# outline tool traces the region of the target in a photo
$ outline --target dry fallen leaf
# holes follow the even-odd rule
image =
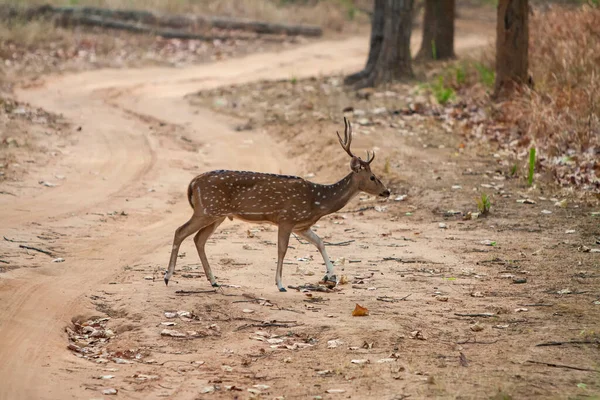
[[[369,310],[365,307],[360,306],[358,303],[357,303],[355,308],[352,313],[352,316],[368,316],[369,314]]]
[[[427,340],[423,333],[419,330],[415,330],[417,331],[412,331],[410,334],[410,338],[415,339],[423,340]]]
[[[480,323],[476,323],[472,325],[471,324],[470,329],[475,332],[479,332],[483,330],[484,328],[485,327],[479,324]]]
[[[465,355],[461,352],[460,351],[459,359],[460,365],[464,367],[468,367],[468,361]]]
[[[185,333],[179,332],[174,330],[164,329],[160,332],[161,336],[178,337],[185,337],[186,335]]]

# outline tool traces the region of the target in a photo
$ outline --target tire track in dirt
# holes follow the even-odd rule
[[[59,230],[69,229],[70,236],[59,243],[66,249],[67,262],[43,266],[35,270],[20,269],[6,274],[0,283],[0,337],[8,338],[0,342],[0,375],[7,384],[0,385],[0,398],[64,398],[68,393],[76,398],[89,395],[78,385],[71,369],[86,370],[86,363],[66,352],[63,329],[73,314],[91,312],[84,296],[99,283],[106,283],[125,265],[135,263],[151,254],[161,262],[168,260],[161,248],[169,243],[174,229],[185,219],[188,212],[184,199],[185,184],[193,174],[170,165],[176,161],[192,166],[198,165],[198,154],[176,148],[164,149],[161,140],[177,142],[177,136],[171,133],[165,138],[157,138],[149,129],[155,119],[183,127],[187,136],[211,146],[204,151],[198,171],[220,166],[258,170],[294,172],[294,164],[285,158],[285,149],[263,133],[253,133],[252,143],[244,143],[245,134],[232,131],[227,121],[208,112],[192,110],[182,96],[198,90],[262,79],[282,79],[357,70],[362,66],[366,57],[366,38],[353,38],[336,42],[320,42],[277,53],[257,54],[240,59],[179,69],[153,68],[130,70],[103,70],[46,78],[43,85],[17,90],[18,99],[62,115],[83,128],[74,145],[60,161],[72,171],[64,185],[14,203],[3,203],[2,219],[5,229],[17,232],[37,229],[30,223],[40,221]],[[119,225],[95,226],[81,220],[86,212],[99,209],[118,209],[124,206],[130,193],[129,209],[138,210]],[[481,46],[488,39],[474,35],[463,42],[466,49]],[[151,180],[159,181],[161,186],[157,193],[148,193],[146,189]],[[169,204],[170,195],[181,199],[174,205]]]

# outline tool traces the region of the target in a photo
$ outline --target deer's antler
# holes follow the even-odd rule
[[[351,157],[355,157],[353,153],[351,152],[350,148],[352,140],[352,130],[351,123],[344,117],[345,128],[344,133],[344,139],[341,138],[340,134],[336,131],[339,141],[342,147],[347,153]],[[375,156],[375,152],[369,153],[371,152],[367,151],[367,159],[364,163],[370,164],[374,160]]]
[[[347,153],[350,157],[355,157],[352,153],[350,149],[350,147],[352,140],[352,128],[350,122],[344,117],[345,128],[344,133],[344,139],[341,138],[340,134],[336,131],[339,141],[342,147]]]

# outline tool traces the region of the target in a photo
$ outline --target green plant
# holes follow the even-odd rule
[[[481,215],[484,216],[488,215],[490,211],[491,205],[491,203],[489,197],[486,193],[481,193],[480,197],[476,199],[477,207]]]
[[[391,166],[389,156],[387,159],[386,157],[384,169],[384,173],[389,174],[391,171]]]
[[[351,0],[338,0],[340,5],[345,8],[347,16],[350,21],[354,20],[358,11],[358,10],[353,1]]]
[[[442,105],[446,104],[447,102],[455,97],[455,91],[451,87],[447,87],[444,81],[444,77],[440,75],[435,82],[430,85],[430,88],[437,102]]]
[[[493,87],[495,82],[495,71],[481,63],[480,64],[479,62],[474,64],[475,69],[478,71],[480,82],[482,82],[485,86],[489,87]]]
[[[290,82],[292,85],[296,85],[298,81],[297,77],[293,76],[290,80]]]
[[[533,182],[535,165],[536,155],[536,151],[535,147],[530,149],[529,160],[528,181],[528,186],[532,186]]]
[[[518,170],[518,166],[517,164],[513,164],[513,166],[511,168],[510,172],[510,176],[512,177],[516,176]]]
[[[466,72],[465,68],[463,64],[460,64],[456,66],[455,71],[455,80],[457,85],[463,85],[466,81]]]

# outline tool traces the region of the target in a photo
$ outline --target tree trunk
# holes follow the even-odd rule
[[[425,60],[440,60],[454,58],[454,41],[455,7],[455,0],[426,0],[425,5],[425,12],[423,26],[423,37],[421,47],[419,52],[417,58]]]
[[[375,0],[374,5],[374,9],[372,17],[372,27],[371,32],[369,53],[366,65],[364,69],[356,73],[350,75],[345,78],[344,83],[348,85],[352,85],[365,78],[373,68],[381,50],[381,46],[383,41],[384,12],[385,0]]]
[[[347,78],[346,83],[354,83],[357,88],[373,86],[393,81],[413,77],[411,64],[410,41],[412,26],[411,20],[413,0],[376,0],[374,14],[372,23],[371,44],[367,65],[364,70]]]
[[[495,92],[495,97],[502,98],[508,94],[517,87],[528,82],[528,41],[529,37],[528,28],[528,15],[529,11],[528,0],[500,0],[497,11],[496,71]]]

